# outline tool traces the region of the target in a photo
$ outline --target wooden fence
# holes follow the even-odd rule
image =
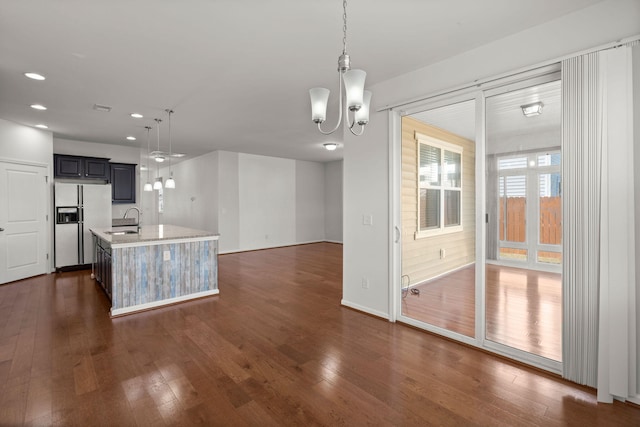
[[[505,240],[513,242],[524,242],[526,238],[526,197],[508,197],[506,200],[506,216],[505,213],[505,204],[504,197],[500,197],[500,240]],[[562,229],[561,228],[561,198],[558,196],[554,197],[540,197],[540,244],[561,244]]]

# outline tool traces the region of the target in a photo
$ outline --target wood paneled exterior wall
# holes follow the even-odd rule
[[[422,282],[475,261],[475,142],[435,127],[423,123],[410,117],[402,117],[402,124],[402,274],[409,276],[411,285]],[[436,138],[451,144],[455,144],[463,147],[462,200],[462,219],[463,231],[416,239],[418,191],[417,184],[417,151],[418,143],[415,138],[416,132]],[[442,248],[446,255],[442,260],[440,256]],[[402,284],[407,285],[406,280]]]

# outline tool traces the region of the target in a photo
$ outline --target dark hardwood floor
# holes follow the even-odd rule
[[[108,316],[108,300],[85,271],[47,275],[0,286],[0,425],[126,426],[143,425],[350,425],[504,425],[566,425],[639,426],[640,408],[622,404],[597,404],[593,391],[430,334],[341,307],[342,245],[324,243],[220,256],[220,295],[114,319]]]

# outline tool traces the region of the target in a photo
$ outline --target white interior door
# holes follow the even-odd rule
[[[47,219],[46,168],[37,166],[6,162],[0,162],[0,284],[46,273],[47,267],[47,242],[46,229]]]

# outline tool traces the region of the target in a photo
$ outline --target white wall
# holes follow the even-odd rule
[[[52,174],[53,150],[53,140],[51,132],[17,124],[6,120],[0,119],[0,158],[45,164],[49,166]]]
[[[182,162],[172,166],[173,174],[176,184],[176,189],[163,189],[164,203],[164,213],[158,218],[158,214],[154,212],[150,218],[154,219],[152,223],[174,224],[191,228],[216,232],[218,228],[218,152],[213,152]],[[161,176],[166,180],[169,176],[168,167],[161,169]],[[157,191],[147,194],[153,194],[152,198],[157,199]],[[155,199],[152,205],[155,210]],[[151,181],[155,175],[152,173]]]
[[[566,55],[640,33],[640,3],[636,0],[609,0],[558,19],[464,53],[428,67],[385,81],[372,87],[373,97],[371,120],[363,136],[355,137],[344,131],[344,221],[343,304],[385,317],[389,315],[389,239],[391,227],[389,213],[390,194],[388,181],[389,143],[388,113],[375,111],[381,107],[401,101],[406,101],[447,89],[545,62]],[[373,226],[362,226],[362,217],[364,213],[373,214]],[[362,278],[369,279],[369,290],[362,287]]]
[[[129,207],[136,206],[140,207],[140,172],[141,158],[141,149],[138,147],[130,147],[118,145],[70,140],[58,138],[53,138],[53,153],[89,157],[108,158],[111,162],[137,164],[136,171],[137,188],[136,199],[136,204],[112,204],[112,218],[121,218]]]
[[[255,249],[294,244],[296,240],[296,179],[295,161],[279,158],[245,154],[239,154],[239,197],[240,231],[239,236],[240,248],[247,249]]]
[[[343,243],[343,160],[328,162],[324,164],[325,180],[325,193],[324,197],[325,209],[325,237],[327,241]]]
[[[159,222],[212,231],[220,233],[219,246],[220,253],[259,249],[325,240],[325,165],[321,163],[221,151],[217,151],[192,159],[187,160],[173,166],[173,174],[176,181],[176,190],[164,190],[164,212],[160,217]],[[159,171],[163,178],[168,178],[168,166]],[[157,192],[153,192],[151,198],[157,198]],[[152,200],[154,210],[156,200]]]
[[[326,221],[325,194],[325,167],[323,163],[304,161],[295,161],[295,211],[296,223],[295,238],[297,242],[308,242],[321,241],[325,240],[326,233],[325,226]]]
[[[218,186],[219,201],[218,216],[219,231],[221,234],[219,244],[220,253],[240,250],[240,242],[239,238],[240,234],[239,187],[239,171],[238,167],[239,157],[238,153],[219,151]]]

